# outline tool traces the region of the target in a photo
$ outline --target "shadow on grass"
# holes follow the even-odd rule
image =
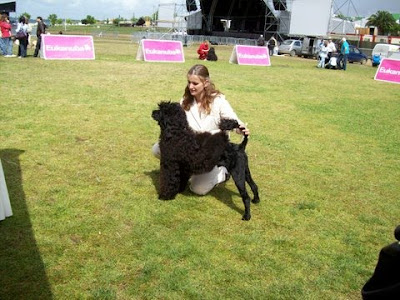
[[[240,193],[230,190],[225,187],[225,183],[223,183],[214,188],[208,195],[213,197],[220,201],[226,205],[230,208],[236,211],[242,215],[244,214],[244,209],[240,209],[233,201],[233,196],[237,196],[240,197]],[[156,192],[158,193],[159,191],[159,178],[160,172],[157,168],[157,170],[153,170],[149,172],[145,172],[145,175],[149,176],[151,179],[153,183]],[[192,192],[191,193],[187,187],[186,190],[181,194],[186,195],[190,195]]]
[[[53,297],[48,279],[45,270],[44,264],[38,249],[35,239],[23,189],[22,173],[19,160],[19,156],[25,151],[16,149],[4,149],[0,151],[0,158],[2,162],[11,204],[13,212],[12,216],[0,222],[0,299],[53,299]]]
[[[233,200],[233,196],[239,197],[240,199],[240,194],[229,189],[225,187],[225,183],[221,183],[208,194],[214,197],[233,210],[237,211],[239,214],[243,215],[244,213],[244,206],[242,210],[235,204]]]
[[[158,195],[159,191],[159,180],[160,172],[157,168],[157,170],[153,170],[149,172],[145,172],[145,175],[150,177],[153,183],[153,185]]]

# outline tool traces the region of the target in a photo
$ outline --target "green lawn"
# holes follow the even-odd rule
[[[130,27],[119,26],[111,25],[97,24],[95,25],[87,25],[83,26],[73,25],[61,25],[51,26],[47,28],[47,32],[49,32],[52,34],[58,34],[61,30],[65,34],[97,34],[101,32],[105,35],[117,35],[120,39],[126,36],[128,37],[133,34],[139,32],[145,32],[147,31],[152,32],[156,31],[159,32],[168,32],[169,30],[168,28],[144,27],[140,26]]]
[[[251,135],[247,150],[253,175],[260,188],[261,203],[252,207],[252,219],[248,222],[241,221],[243,205],[232,181],[217,187],[209,195],[201,197],[186,191],[171,202],[157,200],[159,161],[151,156],[150,148],[158,140],[159,128],[150,115],[161,100],[179,101],[186,84],[186,72],[197,60],[195,47],[184,48],[186,63],[148,63],[136,60],[137,44],[122,40],[95,39],[96,61],[47,61],[31,57],[24,59],[0,58],[1,93],[0,110],[0,155],[5,173],[14,215],[0,223],[0,299],[341,299],[360,299],[360,290],[374,270],[380,249],[394,241],[393,230],[399,224],[400,168],[400,85],[373,81],[376,68],[350,63],[347,72],[317,69],[315,60],[286,57],[272,57],[272,67],[239,66],[228,62],[233,47],[216,46],[219,62],[205,62],[217,87],[224,93],[242,120],[248,123]]]

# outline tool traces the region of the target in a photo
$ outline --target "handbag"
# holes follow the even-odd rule
[[[20,29],[16,34],[16,39],[24,39],[28,36],[27,35],[23,30],[24,29]]]

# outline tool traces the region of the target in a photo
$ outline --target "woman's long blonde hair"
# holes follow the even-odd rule
[[[197,64],[192,67],[188,71],[187,75],[194,75],[198,76],[203,84],[207,81],[210,83],[204,88],[205,95],[201,104],[201,108],[208,114],[210,113],[211,109],[211,104],[216,96],[221,93],[215,89],[215,85],[211,81],[209,76],[209,72],[206,66],[199,64]],[[190,93],[189,86],[187,85],[184,92],[182,106],[187,112],[195,99]]]

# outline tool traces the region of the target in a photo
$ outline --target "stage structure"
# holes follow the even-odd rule
[[[264,36],[271,36],[275,35],[279,36],[279,40],[283,40],[282,34],[288,34],[290,26],[290,14],[292,1],[288,0],[289,1],[283,0],[279,1],[273,0],[264,0],[267,7],[265,17]]]
[[[187,24],[185,18],[188,13],[185,1],[171,2],[171,0],[161,0],[158,6],[158,14],[157,25],[158,27],[167,28],[178,31],[186,31]]]
[[[259,34],[263,34],[267,37],[272,35],[299,36],[326,36],[328,32],[331,17],[333,0],[321,0],[317,1],[313,0],[200,0],[201,18],[201,29],[192,33],[203,34],[220,34],[228,31],[229,35],[241,37],[239,36],[255,37]],[[196,30],[199,26],[200,14],[198,9],[195,13],[191,12],[187,19],[196,19]],[[187,8],[189,5],[191,0],[186,0]],[[188,27],[189,31],[193,28]]]
[[[203,22],[203,18],[200,1],[198,0],[186,0],[187,15],[185,18],[187,22],[187,31],[201,31],[202,29]]]
[[[339,18],[332,17],[330,23],[329,32],[338,34],[357,33],[357,29],[355,25],[356,23],[348,20],[344,20]],[[341,5],[337,5],[335,2],[333,6],[334,10],[333,11],[334,15],[341,15],[349,17],[351,16],[355,17],[360,18],[356,8],[351,0],[345,0]]]
[[[11,12],[15,12],[16,10],[16,2],[14,1],[15,2],[0,3],[0,13],[4,13],[9,14]]]
[[[202,13],[202,34],[209,34],[215,32],[224,32],[228,31],[232,33],[254,33],[252,34],[262,33],[264,29],[266,5],[263,0],[199,0]]]

